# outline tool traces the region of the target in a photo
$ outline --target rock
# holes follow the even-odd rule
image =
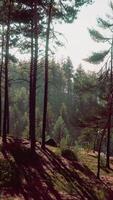
[[[53,147],[57,147],[57,144],[55,140],[51,138],[49,139],[45,142],[47,146],[48,145],[53,146]]]

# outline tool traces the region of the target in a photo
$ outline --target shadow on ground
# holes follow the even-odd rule
[[[88,200],[105,200],[103,199],[109,200],[113,199],[113,191],[107,188],[101,181],[96,179],[95,175],[91,172],[87,166],[85,166],[78,162],[73,161],[69,161],[57,155],[48,149],[45,150],[45,152],[41,149],[39,145],[36,146],[36,153],[31,154],[28,142],[24,143],[19,141],[10,140],[2,151],[4,158],[12,165],[13,162],[13,167],[15,174],[8,187],[3,187],[1,191],[3,191],[12,196],[21,196],[21,199],[30,200],[67,200],[75,200],[79,199],[83,200],[87,199]]]

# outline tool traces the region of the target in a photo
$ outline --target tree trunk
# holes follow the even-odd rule
[[[109,122],[109,123],[108,127],[109,125],[108,129],[107,140],[107,149],[106,162],[106,166],[109,170],[110,168],[110,138],[111,128],[111,124],[110,126],[111,122],[111,118]]]
[[[109,170],[110,168],[110,142],[111,130],[112,116],[112,109],[113,105],[112,107],[113,101],[112,103],[113,98],[113,94],[112,81],[113,83],[112,77],[113,79],[112,74],[112,70],[113,72],[112,67],[112,54],[113,42],[113,38],[112,38],[111,53],[111,63],[110,78],[110,96],[109,105],[110,107],[109,112],[108,127],[107,142],[107,149],[106,162],[106,166]]]
[[[45,55],[45,78],[44,93],[44,101],[43,114],[43,118],[42,133],[42,148],[45,149],[45,136],[46,126],[47,112],[48,96],[48,58],[49,42],[50,28],[52,13],[52,8],[53,0],[51,0],[49,8],[48,19],[48,23],[46,36],[46,40]]]
[[[111,114],[112,112],[111,107],[113,99],[113,90],[110,97],[110,103],[109,101],[110,106],[108,110],[108,120],[106,124],[104,129],[103,130],[99,145],[98,154],[98,165],[97,174],[97,178],[101,177],[100,176],[100,156],[102,143],[105,133],[106,129],[108,129],[109,125],[111,127],[110,123],[111,123],[110,119],[111,121]],[[107,150],[108,152],[107,153],[108,155],[109,156],[109,145]],[[110,138],[110,134],[108,138],[109,140]],[[110,140],[109,143],[110,145]],[[108,159],[110,158],[108,157]],[[108,161],[109,164],[109,160]]]
[[[0,73],[0,137],[2,134],[2,75],[4,60],[4,55],[3,57],[4,49],[4,25],[2,25],[2,41],[1,54],[1,60]]]
[[[110,168],[110,142],[111,130],[111,126],[112,112],[112,108],[113,94],[111,94],[110,99],[110,103],[109,101],[110,106],[109,111],[108,124],[108,128],[107,141],[107,149],[106,162],[106,166],[109,170]]]
[[[35,120],[36,122],[36,88],[37,72],[37,68],[38,52],[38,22],[37,7],[37,3],[35,3],[34,8],[34,14],[35,12],[34,21],[34,39],[35,43],[34,50],[34,62],[32,62],[31,75],[31,84],[30,88],[31,86],[30,93],[31,93],[30,98],[30,116],[31,114],[30,121],[30,131],[31,147],[31,151],[34,152],[35,150],[35,144],[36,140],[35,135],[36,125]],[[33,59],[33,55],[32,53],[32,57]],[[33,44],[32,45],[33,47]]]
[[[7,19],[7,23],[6,38],[5,56],[5,65],[4,63],[5,71],[5,87],[4,87],[5,89],[4,94],[5,92],[4,97],[4,110],[3,125],[3,143],[6,143],[6,137],[8,133],[9,135],[9,101],[8,86],[8,71],[9,55],[9,48],[10,32],[10,19],[11,5],[11,1],[10,1],[6,4],[8,4],[7,7],[8,12]]]
[[[97,142],[98,135],[98,131],[97,134],[95,136],[93,148],[93,151],[95,154]]]
[[[34,62],[33,61],[34,57],[33,56],[34,51],[33,44],[34,46],[33,41],[34,37],[33,39],[34,36],[33,31],[33,19],[31,22],[31,60],[30,69],[29,84],[29,139],[31,139],[32,131],[32,86],[33,72],[33,68]],[[33,8],[32,11],[33,13]]]
[[[108,126],[108,121],[104,129],[103,130],[100,140],[99,144],[98,153],[98,158],[97,171],[97,177],[99,180],[100,176],[100,167],[102,166],[100,166],[101,152],[101,148],[103,139],[106,131],[106,127]]]

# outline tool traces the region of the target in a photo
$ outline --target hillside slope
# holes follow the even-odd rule
[[[113,192],[106,184],[101,181],[103,180],[97,180],[95,174],[85,165],[80,162],[76,161],[70,161],[66,159],[61,156],[57,155],[48,147],[47,147],[45,152],[40,148],[40,144],[37,143],[36,149],[36,153],[32,156],[29,149],[29,143],[26,139],[21,141],[19,140],[8,139],[8,143],[5,150],[1,148],[0,157],[0,199],[3,200],[23,200],[21,199],[30,200],[113,200]]]

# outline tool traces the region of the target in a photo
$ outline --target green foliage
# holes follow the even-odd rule
[[[63,103],[60,110],[60,114],[64,120],[65,122],[67,114],[67,109],[65,104]]]
[[[89,29],[90,36],[91,36],[94,41],[99,42],[103,42],[101,43],[108,42],[110,44],[110,48],[111,50],[112,44],[113,46],[112,42],[112,38],[113,26],[112,18],[113,20],[113,15],[111,14],[106,14],[106,15],[105,19],[99,18],[98,17],[97,22],[99,27],[105,29],[103,30],[107,30],[107,32],[104,32],[104,35],[102,34],[98,31],[94,29]],[[102,62],[106,57],[107,55],[110,51],[110,50],[104,50],[106,51],[100,52],[94,52],[89,58],[85,59],[87,61],[94,64],[98,64]],[[112,10],[113,12],[113,4],[111,1],[110,3],[110,7]]]
[[[101,63],[109,52],[109,50],[100,52],[96,53],[98,52],[93,52],[93,54],[88,58],[84,60],[86,61],[94,64],[98,64]]]
[[[74,153],[71,149],[64,149],[61,151],[61,155],[65,158],[72,161],[78,161],[78,158],[76,154],[75,155],[75,151]]]
[[[82,132],[81,133],[81,134],[78,138],[78,140],[79,144],[86,148],[90,148],[90,150],[93,146],[94,141],[95,137],[96,130],[93,128],[84,128]]]
[[[69,135],[67,135],[61,139],[60,144],[60,149],[62,150],[66,148],[70,145],[70,139]]]
[[[92,126],[94,122],[93,123],[94,116],[98,117],[98,106],[98,99],[102,100],[98,97],[99,93],[99,85],[97,89],[97,75],[94,73],[86,73],[80,66],[77,70],[74,75],[72,64],[71,63],[69,67],[69,57],[67,63],[66,61],[61,65],[55,62],[54,60],[50,61],[50,68],[49,72],[50,77],[49,82],[49,98],[47,118],[47,126],[46,133],[48,138],[53,137],[60,145],[60,142],[67,143],[67,139],[69,136],[69,144],[74,144],[75,140],[79,136],[81,135],[82,129],[84,126]],[[12,78],[10,92],[10,133],[18,137],[23,136],[28,137],[29,131],[29,124],[28,95],[28,75],[27,64],[22,63],[18,66],[16,64],[10,68],[10,77]],[[44,72],[43,69],[43,65],[44,61],[41,60],[39,67],[37,91],[36,119],[36,135],[38,140],[41,136],[42,124],[42,116],[43,108],[42,104],[43,90],[43,76]]]
[[[84,128],[94,125],[92,124],[96,122],[93,121],[97,119],[93,116],[97,116],[99,105],[97,99],[98,93],[97,83],[97,79],[95,73],[87,73],[80,67],[79,67],[76,72],[74,78],[74,99],[75,101],[73,107],[73,112],[71,120],[71,124],[72,123],[74,127],[80,128]]]
[[[67,129],[63,119],[61,116],[59,116],[54,126],[53,131],[53,135],[55,139],[57,142],[58,144],[60,142],[62,138],[66,137],[68,134],[68,129]]]
[[[14,102],[10,104],[11,117],[10,121],[11,119],[11,125],[10,129],[11,133],[12,133],[18,137],[22,136],[26,129],[27,131],[28,127],[28,117],[27,106],[28,102],[27,97],[28,97],[26,88],[24,87],[19,88],[21,89],[17,88],[16,87],[15,93],[13,93],[13,96],[11,96],[11,100]],[[14,92],[14,91],[15,90],[11,91],[12,92]]]
[[[52,110],[52,105],[51,107],[50,103],[48,103],[47,114],[47,121],[46,119],[47,123],[46,127],[47,135],[50,137],[51,136],[54,124],[54,118],[55,118],[54,114]]]
[[[100,156],[100,166],[103,168],[105,168],[106,164],[106,156],[102,154]]]
[[[83,1],[79,0],[74,1],[72,0],[71,2],[67,0],[66,1],[60,2],[58,7],[57,2],[53,3],[55,4],[54,9],[54,13],[56,17],[56,18],[60,20],[60,22],[63,21],[67,23],[72,23],[75,18],[77,18],[77,15],[81,6],[83,6],[85,4],[89,4],[93,2],[92,0],[88,1],[89,0],[81,0]]]
[[[29,87],[28,66],[29,68],[30,63],[25,63],[24,62],[20,63],[12,64],[9,69],[9,73],[10,81],[9,80],[10,88],[10,131],[11,135],[18,137],[24,136],[28,136],[29,132],[29,95],[28,91]],[[64,71],[63,66],[63,64],[61,65],[52,60],[51,62],[50,60],[50,67],[49,74],[50,78],[49,87],[48,104],[47,121],[47,125],[46,129],[47,133],[47,136],[51,137],[54,127],[59,115],[61,115],[64,122],[65,123],[64,132],[70,132],[65,129],[69,129],[69,127],[67,127],[68,119],[70,115],[67,110],[70,110],[69,105],[68,103],[67,105],[67,91],[68,83],[67,76]],[[43,101],[43,81],[44,71],[43,67],[44,63],[44,60],[42,59],[39,64],[39,72],[37,75],[38,84],[37,85],[37,94],[36,117],[36,133],[37,139],[41,136],[42,124]],[[66,65],[66,60],[65,63]],[[68,66],[69,68],[69,63]]]
[[[102,29],[107,29],[112,27],[113,26],[112,22],[111,24],[107,19],[107,21],[101,18],[98,18],[97,20],[99,27],[104,28]]]
[[[83,149],[82,146],[78,141],[79,140],[75,141],[74,151],[76,155],[77,154],[79,157],[79,152]]]
[[[92,39],[97,42],[104,42],[108,41],[108,38],[105,38],[101,33],[94,29],[89,29],[89,32]]]

